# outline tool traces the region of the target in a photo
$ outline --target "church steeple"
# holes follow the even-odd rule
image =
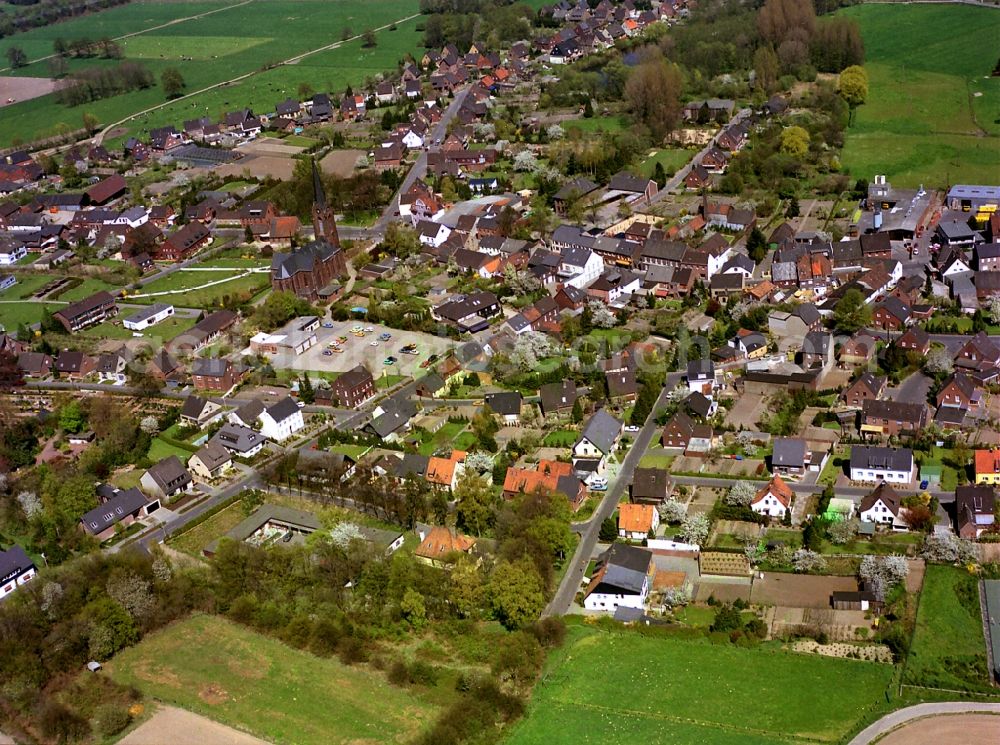
[[[312,211],[312,219],[316,240],[324,240],[336,247],[340,246],[335,217],[335,210],[328,205],[320,174],[315,159],[312,159],[312,169],[314,196]]]

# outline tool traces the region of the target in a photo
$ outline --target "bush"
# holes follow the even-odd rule
[[[109,703],[98,707],[93,717],[94,727],[97,733],[102,737],[109,738],[119,733],[127,727],[131,720],[128,709],[119,704]]]
[[[403,687],[409,682],[409,673],[406,664],[400,660],[396,660],[391,665],[387,674],[388,681],[393,685]]]
[[[344,636],[337,645],[337,655],[341,662],[346,665],[351,665],[367,661],[368,657],[368,650],[365,644],[361,640],[351,636]]]
[[[540,620],[528,627],[527,631],[533,635],[543,647],[548,648],[560,647],[564,641],[566,633],[566,628],[564,620],[560,617],[547,617]]]

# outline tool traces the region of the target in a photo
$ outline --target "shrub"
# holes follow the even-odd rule
[[[98,706],[93,718],[95,731],[101,736],[107,738],[116,735],[127,727],[131,719],[128,709],[119,704],[109,703]]]

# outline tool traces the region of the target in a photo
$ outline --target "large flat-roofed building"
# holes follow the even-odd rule
[[[117,315],[118,309],[114,298],[108,291],[101,291],[84,299],[69,305],[57,311],[54,316],[65,328],[67,332],[72,333],[92,325],[98,324],[110,317]]]
[[[989,211],[997,211],[1000,207],[1000,186],[992,185],[954,185],[948,192],[946,199],[946,205],[949,209],[970,212]]]

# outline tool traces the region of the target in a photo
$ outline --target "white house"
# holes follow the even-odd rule
[[[912,450],[906,448],[870,447],[852,446],[850,461],[850,479],[857,482],[870,483],[883,481],[900,484],[910,484],[914,478],[914,462]]]
[[[281,442],[304,427],[304,421],[302,413],[297,404],[292,398],[287,397],[264,409],[259,416],[260,430],[265,437],[274,441]]]
[[[752,500],[750,505],[753,512],[773,518],[778,519],[782,518],[792,505],[793,491],[779,475],[775,475],[769,482],[758,491]]]
[[[650,587],[650,576],[652,569],[652,553],[645,549],[615,542],[600,558],[585,594],[584,606],[587,610],[613,613],[620,607],[643,609],[646,604]]]
[[[145,492],[154,496],[168,499],[181,493],[191,491],[193,487],[193,481],[190,474],[175,454],[163,459],[149,468],[140,479],[140,485]]]
[[[142,331],[161,322],[174,315],[175,310],[173,305],[162,303],[155,303],[123,319],[122,323],[125,328],[134,331]]]
[[[623,423],[608,413],[603,409],[599,409],[587,422],[573,448],[573,460],[597,460],[597,473],[603,473],[607,456],[611,454],[617,445],[622,432]]]
[[[440,247],[447,239],[451,232],[449,227],[441,223],[434,223],[427,220],[421,220],[416,227],[420,242],[435,248]]]
[[[630,540],[641,541],[647,538],[651,532],[655,532],[660,523],[659,513],[653,505],[624,503],[619,506],[618,528],[619,536]]]
[[[687,372],[686,379],[690,393],[702,393],[706,398],[712,399],[716,383],[714,365],[712,361],[707,359],[689,361],[687,368]]]
[[[562,251],[558,272],[559,278],[562,283],[582,290],[599,278],[604,270],[605,265],[603,259],[596,253],[587,248],[571,246]]]
[[[23,244],[7,243],[0,243],[0,265],[12,265],[24,258],[27,254],[27,249]]]
[[[33,562],[19,545],[14,545],[5,551],[0,549],[0,600],[34,578],[36,573],[36,568]]]
[[[889,483],[883,482],[870,493],[863,498],[859,506],[859,518],[864,522],[889,525],[894,529],[905,530],[907,526],[901,517],[901,499]]]
[[[401,139],[401,143],[411,150],[423,148],[424,139],[413,129],[408,129]]]

